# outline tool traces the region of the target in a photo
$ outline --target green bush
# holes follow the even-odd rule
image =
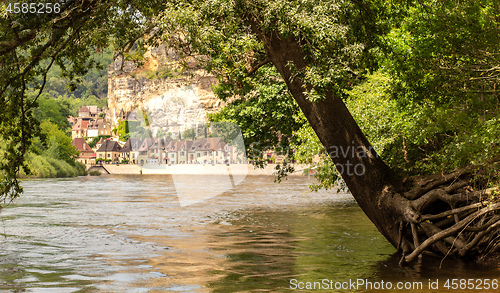
[[[90,176],[100,176],[101,174],[101,172],[96,170],[91,170],[89,173]]]
[[[111,159],[103,158],[97,158],[96,161],[96,163],[104,162],[107,163],[105,162],[109,162],[113,161]]]
[[[28,153],[27,156],[28,165],[32,173],[33,174],[27,174],[22,172],[19,177],[42,178],[67,177],[73,177],[83,175],[87,174],[86,173],[85,165],[77,162],[73,165],[61,160],[41,155],[37,155],[32,153]]]
[[[31,177],[33,176],[39,178],[46,178],[55,177],[56,171],[55,167],[50,164],[44,156],[30,154],[28,157],[30,167],[31,171],[32,172]]]
[[[55,177],[74,177],[78,175],[76,169],[71,166],[71,165],[64,161],[58,160],[50,157],[45,159],[52,165],[53,166],[54,166],[56,173],[55,172]]]

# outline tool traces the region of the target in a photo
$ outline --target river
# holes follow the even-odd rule
[[[449,259],[441,260],[426,258],[406,267],[398,266],[399,258],[394,249],[378,232],[349,195],[330,191],[308,192],[308,179],[304,177],[290,177],[278,185],[271,176],[249,176],[239,185],[216,196],[181,207],[175,187],[181,183],[208,190],[217,188],[217,178],[209,178],[213,184],[189,176],[174,183],[171,176],[111,176],[105,176],[23,181],[25,192],[21,197],[1,211],[0,292],[270,292],[307,291],[308,286],[322,286],[322,292],[466,292],[445,287],[446,281],[459,287],[461,280],[472,279],[475,285],[498,282],[500,278],[500,269],[480,267],[474,264]],[[478,292],[499,292],[484,285]]]

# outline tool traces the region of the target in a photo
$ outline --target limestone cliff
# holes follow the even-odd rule
[[[165,133],[170,132],[175,134],[186,129],[192,128],[196,124],[206,123],[206,113],[216,111],[221,105],[221,101],[216,98],[210,87],[217,82],[216,78],[208,74],[195,62],[188,63],[187,69],[182,69],[178,62],[178,57],[163,46],[149,50],[145,55],[144,64],[138,68],[131,62],[122,62],[120,58],[110,65],[108,72],[108,105],[111,123],[116,126],[120,117],[117,117],[121,111],[127,112],[136,109],[147,113],[150,126],[163,128]]]

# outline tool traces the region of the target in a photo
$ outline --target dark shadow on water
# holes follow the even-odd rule
[[[428,256],[421,257],[412,263],[403,266],[398,265],[402,254],[395,253],[386,260],[376,263],[377,273],[375,278],[381,280],[386,280],[394,282],[401,281],[423,281],[426,285],[429,280],[434,281],[439,280],[439,284],[444,285],[447,280],[458,279],[500,279],[500,268],[494,266],[490,266],[479,264],[473,261],[467,261],[459,259],[446,258],[444,259]],[[440,286],[442,290],[435,290],[435,292],[447,292],[443,286]],[[498,292],[498,290],[482,290],[482,292]]]
[[[452,292],[443,287],[446,279],[459,278],[464,279],[473,278],[500,279],[500,269],[480,266],[473,263],[450,259],[443,260],[427,257],[405,267],[399,265],[400,256],[395,250],[379,233],[356,204],[334,204],[336,205],[303,207],[295,210],[253,210],[240,219],[233,221],[232,225],[238,228],[233,235],[215,235],[212,242],[222,243],[222,238],[231,237],[232,241],[227,242],[222,246],[215,248],[226,253],[227,260],[225,269],[211,272],[219,277],[216,281],[210,282],[209,287],[214,292],[231,292],[270,291],[274,292],[297,291],[295,285],[301,282],[305,287],[308,282],[321,282],[326,279],[331,283],[355,281],[361,279],[377,282],[420,282],[423,288],[421,292]],[[337,290],[328,287],[330,292],[406,292],[395,290],[370,290],[360,285],[357,289]],[[430,290],[427,283],[439,279],[439,290]],[[497,292],[497,290],[483,290],[480,292]]]

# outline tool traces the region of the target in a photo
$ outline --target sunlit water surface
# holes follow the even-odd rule
[[[239,186],[216,197],[185,207],[180,206],[171,176],[101,176],[69,179],[32,180],[24,182],[25,194],[1,212],[0,287],[3,292],[200,292],[297,291],[299,285],[307,286],[308,282],[347,282],[360,279],[376,282],[422,282],[423,288],[419,292],[463,292],[468,290],[453,290],[442,287],[447,279],[500,279],[500,268],[486,268],[460,261],[427,259],[407,267],[398,266],[399,257],[392,246],[382,237],[349,195],[328,192],[310,193],[307,188],[308,178],[293,177],[277,185],[270,176],[249,176]],[[323,290],[323,292],[415,292],[415,290],[378,290],[360,287],[346,290]],[[195,185],[204,184],[208,190],[215,185],[188,176],[185,183]],[[435,290],[428,288],[428,281],[439,280],[439,289]],[[474,292],[499,292],[485,289]]]

